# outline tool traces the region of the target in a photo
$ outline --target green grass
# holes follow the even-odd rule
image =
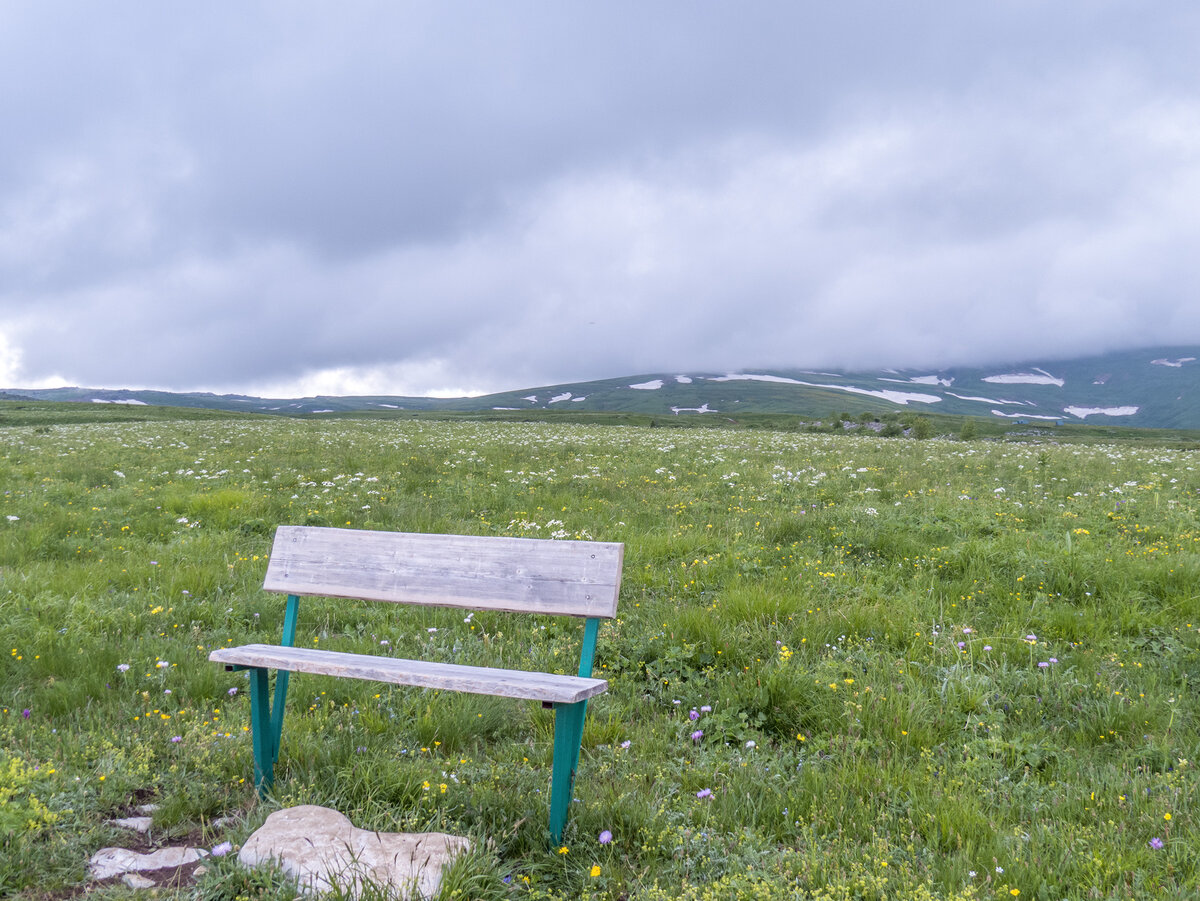
[[[356,419],[321,421],[240,418],[0,426],[0,893],[29,901],[84,893],[86,860],[98,847],[129,840],[106,821],[152,799],[163,834],[239,843],[278,805],[328,804],[367,829],[453,831],[479,840],[448,880],[443,896],[493,898],[1015,898],[1187,897],[1199,893],[1196,759],[1200,632],[1199,453],[1150,441],[1056,443],[894,439],[761,429],[658,429],[589,424]],[[565,854],[545,846],[553,720],[546,711],[522,703],[315,677],[294,676],[274,797],[261,803],[251,788],[245,679],[206,661],[213,646],[278,639],[283,600],[259,590],[275,524],[302,522],[368,528],[611,540],[627,545],[619,618],[601,628],[597,666],[611,690],[591,704]],[[301,642],[350,650],[567,672],[578,658],[578,629],[554,620],[309,598],[301,607]],[[289,898],[286,881],[245,871],[225,858],[180,897]]]

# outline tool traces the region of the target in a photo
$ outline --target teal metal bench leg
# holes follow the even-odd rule
[[[583,701],[573,704],[555,704],[555,739],[550,806],[549,831],[551,842],[556,845],[560,844],[567,820],[580,753],[583,728],[587,702]]]
[[[269,735],[270,743],[269,749],[272,765],[278,760],[284,711],[289,677],[289,671],[277,671],[275,683],[274,701],[271,708]]]
[[[254,764],[254,778],[256,789],[260,797],[265,797],[272,786],[274,766],[270,703],[267,668],[249,668],[251,707],[251,727]]]
[[[288,671],[282,670],[276,673],[274,701],[271,710],[271,745],[270,750],[272,763],[277,762],[279,753],[283,720],[290,674]],[[281,645],[287,647],[294,646],[294,641],[298,616],[299,596],[289,595],[287,600]]]

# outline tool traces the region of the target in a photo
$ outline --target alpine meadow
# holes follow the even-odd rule
[[[364,829],[453,832],[475,842],[445,875],[442,899],[949,899],[1176,898],[1200,896],[1200,699],[1200,451],[1144,441],[961,440],[739,428],[657,428],[553,422],[210,417],[0,427],[0,895],[26,900],[129,897],[121,883],[88,884],[87,860],[100,847],[134,841],[109,821],[155,803],[150,841],[237,848],[273,810],[304,803],[334,807]],[[622,542],[626,548],[618,618],[601,626],[595,671],[610,687],[590,704],[569,823],[560,847],[545,839],[554,717],[532,703],[294,674],[273,793],[260,801],[253,790],[247,678],[208,661],[212,648],[278,639],[285,607],[260,589],[275,527],[280,524]],[[581,630],[569,620],[309,598],[301,608],[297,645],[566,673],[577,664]],[[232,853],[207,857],[203,871],[158,896],[231,901],[293,897],[284,875],[244,869]]]

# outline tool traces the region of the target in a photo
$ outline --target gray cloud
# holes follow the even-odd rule
[[[1198,12],[1167,3],[1151,18],[1116,0],[1077,10],[1045,5],[848,4],[807,9],[797,4],[574,4],[360,5],[348,11],[303,4],[238,10],[71,6],[6,9],[0,36],[0,77],[23,88],[0,95],[0,120],[13,124],[0,163],[0,381],[304,393],[479,391],[647,371],[777,366],[944,365],[1200,340],[1195,243],[1200,231],[1200,103],[1195,97]]]

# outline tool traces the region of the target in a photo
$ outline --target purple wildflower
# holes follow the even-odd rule
[[[27,708],[22,710],[22,715],[24,719],[29,719],[31,716],[31,709]]]
[[[612,833],[608,830],[604,830],[599,834],[598,838],[599,844],[606,844],[611,843],[612,839]]]
[[[1158,850],[1164,847],[1164,843],[1162,839],[1156,836],[1149,840],[1148,845],[1153,849]]]
[[[693,721],[698,720],[700,715],[698,711],[693,708],[689,713],[689,719]]]
[[[1038,663],[1038,667],[1041,668],[1048,668],[1050,664],[1047,662],[1043,661]]]
[[[703,799],[711,797],[712,793],[711,789],[706,788],[701,790],[696,793],[696,797],[699,799]]]
[[[217,845],[212,848],[210,853],[215,857],[220,857],[229,853],[232,849],[232,844],[227,841]]]
[[[179,735],[175,735],[170,739],[171,743],[178,743],[182,742],[182,737]]]
[[[702,739],[703,735],[703,730],[696,730],[691,734],[691,738],[694,742],[698,742]]]
[[[703,713],[711,712],[712,709],[710,705],[703,705],[698,709]]]

